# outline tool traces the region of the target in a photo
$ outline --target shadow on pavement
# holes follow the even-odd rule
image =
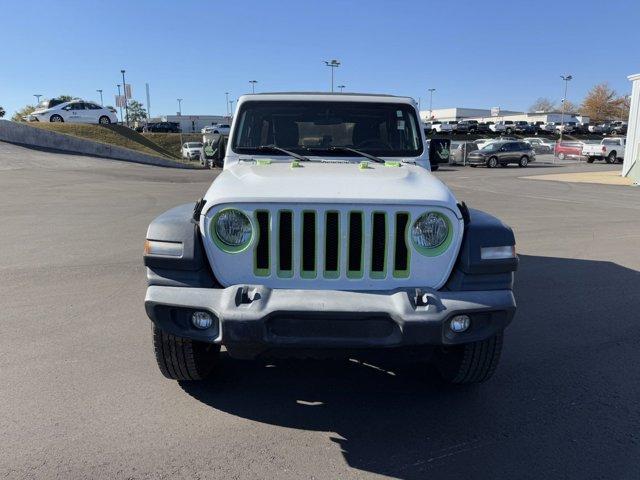
[[[506,335],[502,361],[494,378],[480,386],[454,388],[443,385],[428,368],[408,367],[390,371],[382,365],[366,365],[352,361],[317,361],[241,362],[225,358],[217,377],[209,382],[181,384],[190,396],[216,409],[251,420],[289,428],[329,432],[348,465],[358,471],[405,479],[448,478],[636,478],[640,475],[639,455],[640,339],[638,329],[640,306],[640,272],[607,262],[540,257],[523,255],[515,286],[519,310]]]

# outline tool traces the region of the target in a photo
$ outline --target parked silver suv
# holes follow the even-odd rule
[[[522,141],[496,141],[488,144],[479,150],[470,153],[467,160],[470,166],[484,165],[489,168],[493,168],[499,166],[506,166],[511,163],[517,164],[521,167],[526,167],[530,162],[535,161],[535,152],[529,143]]]

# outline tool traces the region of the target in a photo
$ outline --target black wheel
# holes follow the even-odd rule
[[[512,133],[512,129],[511,128],[507,128],[506,130],[506,134],[509,135],[513,134]]]
[[[435,365],[442,378],[448,383],[459,384],[479,383],[488,380],[496,370],[500,358],[503,341],[503,333],[501,332],[483,341],[456,346],[444,347],[437,352],[435,358]]]
[[[435,171],[439,169],[439,165],[437,164],[431,164],[431,171]]]
[[[497,157],[490,157],[487,161],[486,165],[487,165],[488,168],[493,168],[497,167],[498,163],[498,161]]]
[[[617,159],[617,155],[615,151],[611,151],[606,158],[606,162],[609,164],[613,164],[616,163]]]
[[[587,159],[587,163],[594,163],[595,157],[590,157]]]
[[[525,155],[520,158],[518,163],[519,167],[524,168],[528,166],[529,158]]]
[[[55,114],[50,117],[50,122],[64,122],[64,120],[60,115],[56,114]]]
[[[107,116],[101,116],[98,121],[99,124],[110,124],[111,122],[110,118]]]
[[[559,153],[558,156],[558,157],[560,160],[564,160],[566,157],[567,156],[563,153]]]
[[[217,362],[220,349],[218,345],[195,341],[169,334],[153,325],[153,345],[158,366],[164,376],[170,379],[179,380],[203,380],[210,374]]]

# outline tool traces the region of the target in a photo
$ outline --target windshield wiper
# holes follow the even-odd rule
[[[249,149],[261,151],[278,152],[283,153],[292,157],[298,160],[307,162],[311,160],[304,156],[288,150],[282,148],[272,144],[270,145],[263,145],[255,147],[245,147]]]
[[[342,146],[331,146],[326,149],[330,151],[341,152],[351,152],[371,160],[375,162],[384,164],[386,162],[380,158],[362,151],[348,147]]]

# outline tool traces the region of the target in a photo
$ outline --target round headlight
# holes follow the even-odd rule
[[[419,249],[434,249],[444,244],[449,237],[450,230],[448,220],[441,214],[434,212],[429,212],[420,216],[415,222],[411,230],[412,239],[415,246]]]
[[[220,211],[214,220],[214,224],[215,234],[220,241],[224,244],[231,247],[241,247],[246,245],[250,241],[252,233],[252,227],[249,218],[243,213],[237,210],[231,209]]]

